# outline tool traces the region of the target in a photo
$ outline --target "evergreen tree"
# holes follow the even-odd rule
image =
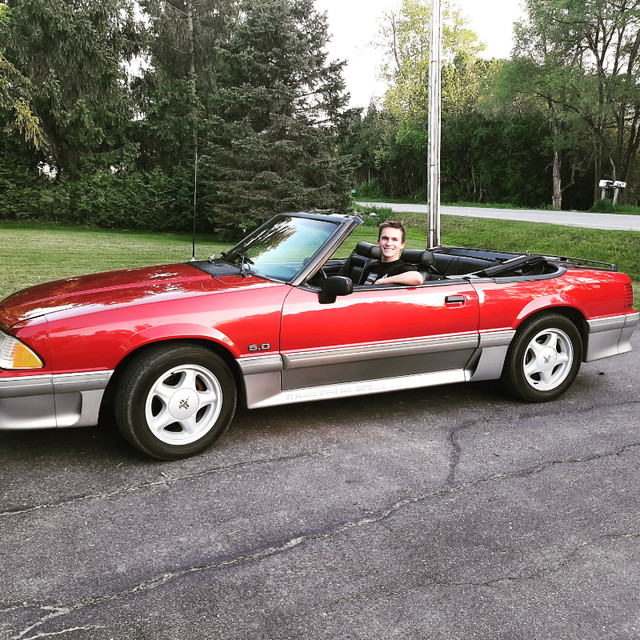
[[[160,168],[170,174],[177,168],[192,167],[198,137],[206,134],[206,124],[213,115],[212,103],[217,92],[219,68],[219,45],[224,41],[238,16],[239,4],[238,0],[140,0],[150,32],[146,63],[140,77],[133,86],[142,117],[136,123],[136,137],[141,144],[140,166],[146,169]]]
[[[336,132],[347,100],[341,75],[342,63],[327,63],[327,29],[325,16],[315,11],[312,0],[264,0],[243,2],[241,15],[234,23],[227,39],[220,42],[218,50],[220,66],[215,94],[212,98],[214,115],[209,121],[206,152],[207,215],[216,229],[234,235],[254,226],[277,212],[315,208],[345,210],[350,203],[351,172],[346,160],[338,155]]]
[[[134,112],[127,91],[126,63],[139,51],[140,27],[134,16],[134,0],[102,0],[98,2],[83,0],[8,0],[10,15],[7,32],[6,60],[30,83],[31,107],[38,120],[48,144],[49,162],[62,174],[77,180],[84,164],[106,166],[121,163],[127,140],[127,130]]]
[[[326,62],[326,18],[315,11],[311,0],[143,0],[151,37],[147,67],[136,87],[142,116],[137,125],[143,168],[159,167],[168,172],[198,163],[198,215],[214,228],[234,236],[280,211],[315,207],[344,209],[349,203],[350,169],[337,152],[336,132],[347,100],[341,78],[341,64]]]

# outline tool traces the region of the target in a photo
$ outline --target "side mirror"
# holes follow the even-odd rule
[[[353,291],[353,282],[349,277],[333,275],[326,278],[323,283],[319,297],[320,304],[331,304],[335,302],[337,297],[351,294]]]

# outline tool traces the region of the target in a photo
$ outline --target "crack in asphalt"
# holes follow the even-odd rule
[[[521,478],[539,474],[555,466],[563,464],[583,464],[610,457],[619,456],[632,449],[640,447],[640,442],[625,445],[614,451],[577,458],[547,461],[523,470],[494,474],[455,486],[450,486],[425,494],[403,498],[386,509],[357,520],[346,522],[329,531],[312,533],[290,538],[278,544],[244,555],[162,574],[133,586],[129,589],[106,595],[86,598],[67,606],[42,606],[24,603],[22,609],[36,608],[50,612],[15,635],[10,640],[33,640],[62,632],[26,635],[53,620],[100,604],[117,601],[143,593],[153,591],[187,575],[216,570],[262,560],[297,548],[305,544],[329,539],[359,528],[383,522],[405,507],[434,499],[459,493],[471,487],[511,478]],[[600,544],[606,540],[640,538],[640,533],[607,534],[581,544],[564,554],[565,560],[546,570],[538,570],[526,576],[505,576],[482,582],[449,582],[436,580],[432,583],[444,586],[490,586],[504,581],[531,580],[560,570],[569,565],[570,561],[586,548]],[[145,483],[144,487],[168,484],[164,481],[156,483]],[[196,477],[215,472],[210,470],[187,477]],[[16,610],[22,607],[14,606],[7,610]],[[184,478],[171,478],[172,482]],[[123,493],[137,488],[116,492]],[[238,466],[252,464],[248,462]]]
[[[450,487],[454,485],[455,477],[457,469],[462,453],[462,448],[458,443],[456,439],[457,433],[478,424],[477,422],[473,422],[459,427],[453,430],[449,434],[449,440],[452,450],[449,459],[449,472],[446,481],[446,485]]]
[[[52,502],[13,508],[0,511],[0,518],[28,513],[44,509],[49,509],[89,501],[95,501],[138,492],[160,487],[166,487],[180,481],[185,481],[217,474],[234,469],[256,465],[262,465],[328,455],[321,451],[257,460],[249,460],[226,466],[217,467],[194,473],[172,476],[164,475],[161,480],[145,482],[140,484],[127,487],[121,487],[113,491],[72,496],[63,500]],[[449,471],[446,483],[448,487],[453,487],[457,467],[461,458],[462,448],[456,441],[456,435],[460,432],[481,424],[482,420],[467,422],[449,432],[449,441],[452,448],[452,452],[449,458]],[[537,412],[523,417],[534,419],[558,414],[554,412]],[[574,414],[591,412],[594,407],[587,407],[564,412]],[[616,407],[640,404],[639,401],[610,406]]]
[[[0,517],[5,517],[23,514],[45,509],[49,509],[89,501],[95,501],[138,492],[160,487],[166,487],[175,483],[212,475],[239,468],[255,465],[262,465],[327,455],[321,451],[295,455],[245,461],[231,465],[218,467],[194,473],[174,476],[163,475],[161,480],[145,482],[140,484],[127,487],[121,487],[113,491],[73,496],[54,502],[31,505],[0,511]],[[463,424],[450,432],[448,438],[452,448],[452,452],[449,459],[449,470],[446,485],[450,487],[454,486],[455,475],[462,453],[462,448],[456,441],[456,435],[460,432],[481,424],[483,420],[478,420]],[[536,412],[520,418],[534,419],[558,414],[557,410],[550,412]],[[567,414],[588,413],[594,409],[596,405],[561,412],[561,415]],[[618,408],[626,406],[640,405],[640,401],[632,401],[607,406],[607,408]]]
[[[105,629],[104,625],[91,625],[89,626],[78,626],[62,629],[58,631],[52,632],[43,632],[29,637],[29,640],[37,640],[43,638],[48,638],[58,636],[68,637],[69,634],[78,631],[87,631],[99,629]]]
[[[458,433],[465,431],[486,422],[486,420],[475,420],[463,424],[448,432],[448,439],[451,446],[451,453],[449,457],[449,470],[446,482],[447,486],[454,487],[455,476],[462,454],[462,447],[457,441],[457,437]],[[574,416],[578,414],[586,414],[591,412],[596,408],[601,409],[602,407],[594,405],[578,408],[572,408],[565,411],[537,411],[517,417],[521,422],[523,419],[534,420],[551,416],[566,415]],[[622,407],[640,406],[640,401],[632,401],[608,405],[604,408],[612,408],[619,409]],[[595,458],[590,457],[584,460],[589,461]],[[573,462],[573,460],[569,460],[566,462]],[[605,457],[609,454],[604,454]],[[578,462],[582,460],[577,459]]]
[[[480,582],[468,581],[442,581],[434,580],[433,583],[442,586],[457,587],[462,586],[483,587],[487,587],[506,582],[524,582],[545,577],[558,572],[571,565],[571,560],[577,557],[580,553],[589,548],[600,546],[603,542],[622,540],[634,540],[640,538],[640,533],[629,533],[606,534],[580,544],[574,548],[566,551],[558,561],[544,568],[538,569],[528,574],[517,576],[504,576]]]
[[[539,580],[552,575],[570,566],[572,557],[573,559],[586,549],[599,546],[604,542],[629,539],[634,540],[640,538],[640,533],[622,533],[618,534],[606,534],[580,544],[573,549],[568,550],[559,561],[548,566],[523,575],[507,575],[484,581],[460,580],[456,581],[439,579],[431,576],[428,580],[418,581],[403,590],[395,589],[390,590],[383,587],[378,587],[370,590],[365,594],[359,594],[365,599],[369,599],[373,596],[382,597],[386,600],[394,596],[401,596],[405,597],[409,594],[433,587],[452,588],[468,587],[489,588],[508,582],[523,583],[534,580]],[[339,607],[343,610],[345,602],[353,602],[357,596],[350,596],[332,601],[333,608]]]
[[[112,491],[72,496],[58,501],[13,508],[0,511],[0,517],[14,516],[46,509],[61,507],[83,502],[107,499],[157,488],[164,488],[178,482],[187,481],[245,467],[292,461],[311,457],[324,456],[323,452],[314,452],[282,457],[245,461],[230,465],[207,469],[199,472],[172,476],[162,473],[163,478],[160,480],[144,482],[136,485],[121,487]]]

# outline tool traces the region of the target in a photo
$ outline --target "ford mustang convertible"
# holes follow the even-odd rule
[[[24,289],[0,302],[0,429],[58,428],[96,425],[101,411],[111,410],[124,437],[145,454],[160,459],[176,459],[197,453],[217,439],[230,424],[238,401],[255,408],[460,382],[500,380],[509,392],[528,402],[549,401],[561,395],[574,381],[581,363],[627,352],[640,315],[633,308],[632,280],[612,265],[554,256],[436,247],[429,250],[405,250],[401,257],[425,275],[422,286],[362,285],[367,265],[380,258],[378,245],[349,240],[350,233],[363,222],[356,216],[297,213],[277,215],[227,252],[206,260],[75,277]]]

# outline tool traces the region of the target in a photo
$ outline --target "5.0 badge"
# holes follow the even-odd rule
[[[271,347],[270,343],[264,343],[259,345],[257,344],[252,344],[248,346],[248,350],[251,352],[270,350],[272,348]]]

